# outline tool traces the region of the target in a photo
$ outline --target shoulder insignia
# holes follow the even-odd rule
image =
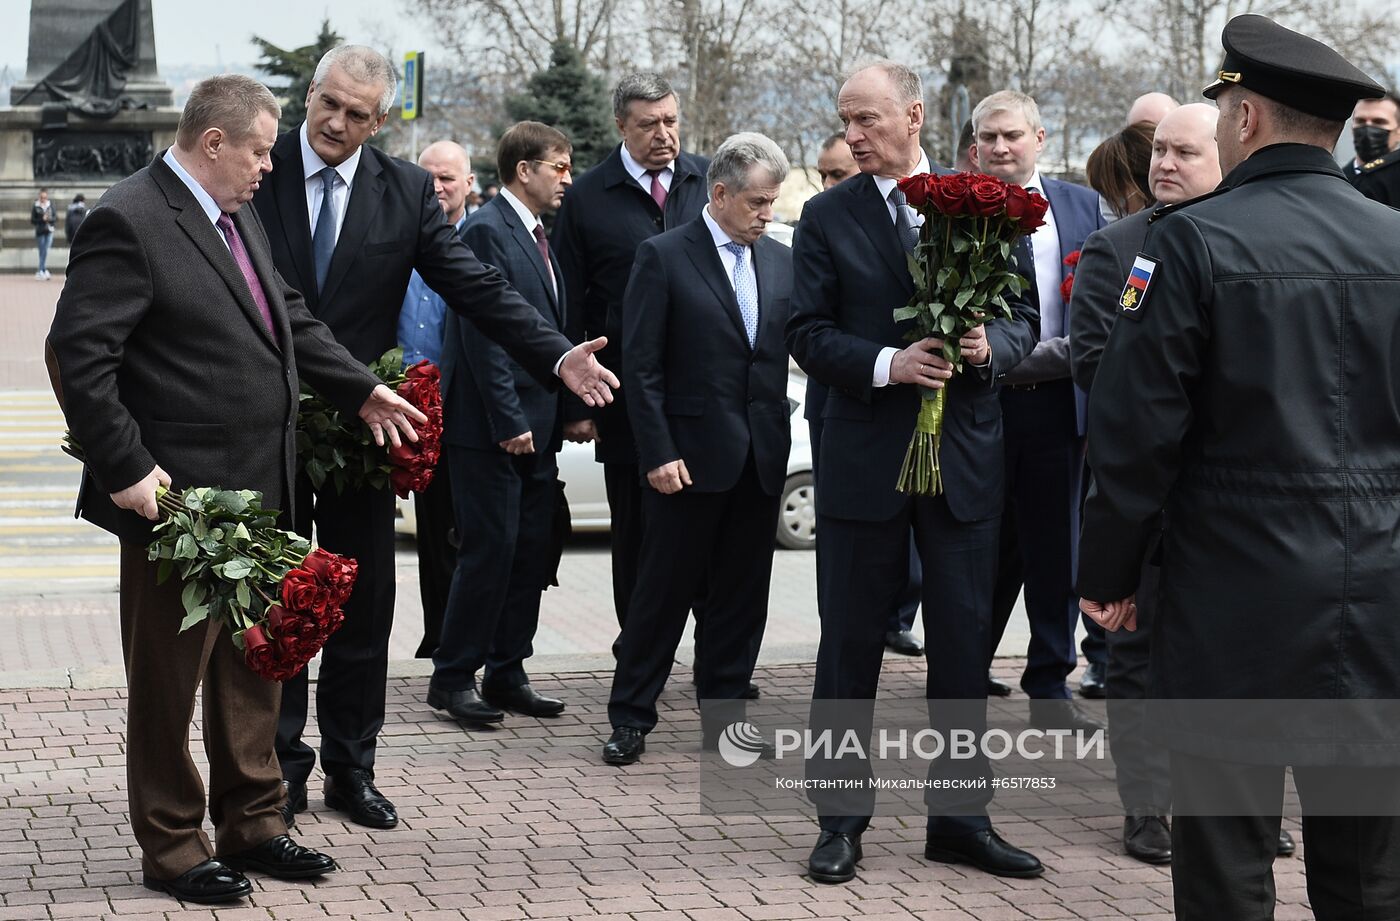
[[[1168,215],[1180,210],[1230,191],[1230,186],[1221,185],[1215,189],[1200,196],[1177,203],[1159,206],[1148,218],[1148,223],[1151,224]]]
[[[1359,173],[1363,175],[1378,169],[1395,163],[1400,162],[1400,148],[1388,153],[1384,156],[1373,160],[1359,166]]]
[[[1146,297],[1158,263],[1149,257],[1139,254],[1136,258],[1127,279],[1118,304],[1126,314],[1140,311]]]

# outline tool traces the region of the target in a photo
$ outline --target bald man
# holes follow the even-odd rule
[[[445,455],[428,490],[415,500],[417,548],[424,627],[424,636],[415,654],[419,658],[431,658],[439,640],[447,598],[457,555],[448,537],[453,527],[453,502]],[[415,269],[411,276],[399,318],[398,339],[408,366],[426,359],[439,365],[442,351],[446,304],[424,281]],[[446,217],[460,234],[466,218],[466,199],[475,181],[467,151],[454,141],[438,140],[423,150],[417,163],[432,175],[436,197]]]
[[[1179,103],[1169,95],[1159,92],[1150,92],[1137,97],[1134,101],[1129,110],[1126,123],[1130,125],[1144,121],[1159,125],[1166,115],[1180,107]]]

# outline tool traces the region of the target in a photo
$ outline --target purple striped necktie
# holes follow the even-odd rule
[[[231,253],[247,284],[268,331],[276,339],[275,328],[265,292],[253,266],[249,255],[229,214],[223,212],[218,219],[216,224],[224,236]]]

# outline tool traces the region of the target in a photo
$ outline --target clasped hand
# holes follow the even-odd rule
[[[1099,602],[1081,598],[1080,610],[1108,631],[1123,629],[1134,632],[1137,628],[1137,607],[1134,594],[1126,598],[1110,602]]]
[[[927,337],[914,343],[897,353],[891,360],[889,379],[891,383],[914,384],[931,389],[941,389],[954,373],[953,365],[943,356],[944,340],[936,337]],[[959,341],[960,353],[970,364],[978,366],[985,364],[990,359],[990,349],[984,326],[979,325],[968,331]]]
[[[157,464],[148,474],[139,481],[118,492],[110,494],[110,498],[118,508],[133,511],[152,522],[158,520],[159,513],[157,503],[158,487],[168,488],[171,484],[171,477]]]

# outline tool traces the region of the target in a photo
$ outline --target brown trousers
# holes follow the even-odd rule
[[[223,627],[212,620],[178,633],[183,613],[178,576],[156,585],[156,565],[148,561],[146,547],[122,542],[120,562],[120,616],[128,690],[127,761],[130,815],[146,875],[168,881],[216,854],[202,828],[205,810],[205,788],[189,749],[190,729],[201,681],[203,693],[203,741],[209,764],[208,806],[220,855],[240,852],[287,831],[278,810],[283,798],[280,767],[273,751],[281,684],[264,680],[249,670]]]

